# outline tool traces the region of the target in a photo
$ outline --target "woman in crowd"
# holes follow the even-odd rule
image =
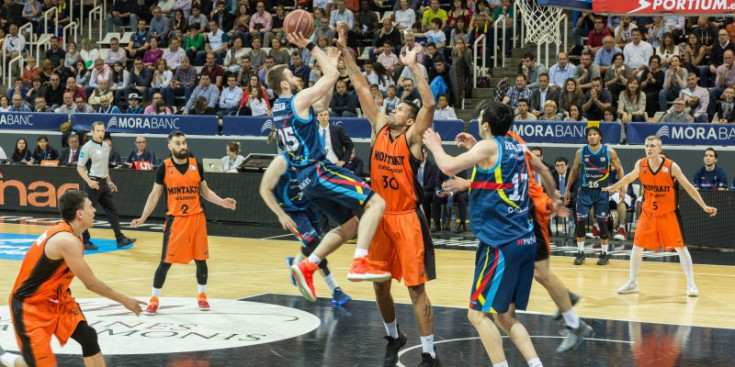
[[[98,49],[94,48],[93,44],[91,40],[86,38],[81,41],[82,46],[82,50],[80,50],[80,58],[84,61],[86,69],[92,66],[95,59],[99,58],[99,53]]]
[[[32,105],[34,105],[36,97],[40,96],[44,96],[45,92],[40,76],[37,76],[32,79],[32,85],[30,89],[26,93],[25,100]]]
[[[196,99],[193,107],[189,114],[196,115],[215,115],[215,112],[213,108],[209,106],[208,102],[206,98],[201,96]]]
[[[85,88],[88,84],[91,72],[87,68],[85,63],[83,60],[79,60],[76,64],[75,74],[74,76],[76,80],[76,84],[83,88]]]
[[[182,10],[179,9],[174,11],[174,15],[171,24],[167,39],[177,38],[181,40],[187,31],[187,21]]]
[[[30,86],[32,79],[37,76],[40,76],[42,72],[42,68],[37,63],[35,57],[29,56],[26,60],[26,64],[23,69],[21,76],[22,81],[26,86]]]
[[[148,40],[150,46],[145,52],[143,58],[144,65],[149,68],[153,68],[156,64],[156,61],[162,58],[163,54],[163,50],[159,48],[159,42],[158,37],[154,36],[150,36]]]
[[[251,87],[249,91],[249,98],[246,106],[251,109],[251,116],[260,116],[271,115],[270,105],[268,99],[264,97],[263,90],[256,87]]]
[[[37,139],[37,145],[31,156],[33,160],[33,164],[41,164],[42,161],[58,161],[59,157],[59,153],[48,143],[48,139],[46,135],[40,135]]]
[[[167,90],[173,78],[173,73],[167,66],[166,60],[161,58],[156,61],[155,67],[151,81],[151,87],[148,93],[146,100],[152,100],[153,93],[159,93],[162,95],[164,102],[167,98]]]
[[[455,39],[455,44],[452,50],[452,64],[450,67],[450,78],[452,87],[453,99],[455,105],[461,105],[462,100],[471,95],[472,83],[472,71],[474,67],[472,52],[467,46],[467,42],[461,38]]]
[[[10,109],[10,101],[7,95],[1,95],[0,98],[0,112],[8,112]]]
[[[625,58],[622,53],[618,53],[613,56],[613,64],[606,72],[604,76],[604,81],[605,85],[615,101],[619,98],[620,92],[625,89],[628,81],[632,76],[633,70],[625,64]]]
[[[662,36],[662,40],[661,45],[657,49],[655,53],[661,57],[661,65],[662,69],[666,70],[670,64],[672,56],[680,56],[680,51],[679,46],[675,44],[674,37],[671,32],[667,32]]]
[[[243,46],[243,42],[242,38],[234,38],[231,43],[231,46],[227,52],[225,56],[223,65],[226,71],[237,74],[241,67],[237,61],[247,54],[247,50]]]
[[[663,16],[653,16],[653,23],[648,30],[647,34],[648,42],[650,42],[653,48],[656,49],[661,45],[663,39],[663,35],[669,31],[663,22]]]
[[[400,30],[409,29],[416,23],[416,13],[414,9],[409,6],[409,0],[400,0],[398,9],[394,12],[394,19],[396,23],[396,27]]]
[[[155,113],[153,114],[161,115],[159,114],[166,115],[171,115],[172,113],[168,106],[166,104],[163,99],[158,99],[160,100],[155,101],[154,108]]]
[[[602,122],[620,122],[620,121],[617,116],[617,111],[611,107],[606,109],[603,112],[603,118]]]
[[[267,54],[262,48],[262,40],[259,36],[255,36],[251,38],[251,44],[252,48],[248,54],[252,67],[257,69],[261,67],[265,61]]]
[[[45,59],[43,63],[42,70],[41,74],[39,76],[42,82],[42,84],[47,84],[49,81],[51,77],[55,72],[55,69],[52,62],[48,59]]]
[[[365,64],[367,69],[367,65],[371,65],[374,73],[377,77],[377,84],[380,91],[383,95],[387,95],[388,88],[392,85],[395,85],[395,81],[393,79],[391,74],[384,68],[382,64],[377,62],[370,64]]]
[[[467,23],[464,18],[459,18],[456,22],[454,27],[452,28],[451,33],[449,39],[449,47],[453,49],[457,40],[461,39],[466,42],[468,42],[470,38],[470,33],[468,30]]]
[[[562,113],[566,116],[568,116],[569,110],[572,104],[579,106],[583,105],[583,99],[584,97],[576,79],[574,78],[568,78],[564,84],[564,89],[560,95],[559,100],[559,107]]]
[[[31,152],[28,148],[26,138],[19,138],[16,142],[14,152],[11,158],[13,163],[29,164],[33,164],[33,160]]]
[[[688,70],[680,65],[681,60],[679,56],[673,56],[668,70],[666,71],[663,86],[659,93],[659,111],[666,111],[668,108],[668,101],[671,101],[678,97],[680,90],[686,87],[686,82]]]
[[[248,4],[244,1],[238,8],[235,16],[236,16],[232,30],[227,33],[230,37],[231,40],[235,38],[243,38],[244,33],[248,32],[249,26],[249,21],[250,17],[248,14]]]
[[[555,101],[551,100],[545,100],[543,114],[537,119],[543,121],[563,121],[564,115],[558,112],[557,105]]]
[[[571,104],[569,108],[568,113],[569,113],[569,117],[565,118],[564,121],[567,122],[587,122],[587,119],[582,115],[580,105],[575,104]]]
[[[647,117],[646,110],[646,96],[641,90],[639,81],[634,77],[629,79],[625,90],[621,92],[618,101],[618,112],[621,121],[624,125],[630,122],[645,122]]]
[[[129,85],[130,75],[129,71],[125,69],[124,65],[120,62],[115,62],[113,65],[112,71],[109,84],[111,89],[115,95],[116,100],[125,100],[125,90]]]
[[[69,42],[67,46],[66,54],[64,60],[64,67],[73,70],[71,71],[76,71],[76,67],[77,63],[81,58],[80,54],[77,49],[77,46],[75,42]]]
[[[460,19],[466,23],[470,20],[471,12],[465,8],[463,0],[454,0],[451,8],[448,14],[446,25],[446,31],[448,32],[456,26]]]
[[[271,49],[269,53],[269,56],[273,57],[276,65],[281,64],[290,64],[290,55],[287,49],[283,47],[283,41],[279,38],[273,38],[271,41]]]
[[[698,72],[698,68],[707,52],[706,47],[702,44],[700,39],[697,34],[692,32],[688,36],[686,45],[684,49],[683,60],[685,68],[691,72]]]
[[[241,146],[239,142],[231,141],[226,144],[226,155],[222,159],[222,172],[231,173],[236,173],[239,166],[244,162],[245,158],[240,154],[241,150]]]
[[[663,88],[663,84],[665,79],[665,73],[660,68],[661,58],[657,55],[652,55],[649,60],[649,67],[642,72],[640,80],[641,88],[646,95],[646,111],[648,116],[654,116],[659,106],[658,103],[658,97],[659,91]]]

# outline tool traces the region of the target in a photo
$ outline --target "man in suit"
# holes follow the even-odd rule
[[[79,158],[80,150],[80,141],[79,136],[75,133],[71,133],[67,139],[68,147],[63,149],[61,155],[60,159],[60,163],[65,166],[76,166],[77,162]]]
[[[571,168],[568,164],[567,158],[560,156],[555,159],[554,169],[551,170],[554,181],[556,185],[556,191],[564,198],[567,180],[570,175]],[[571,199],[569,205],[566,207],[574,211],[576,207],[577,186],[576,182],[572,185]],[[573,215],[568,218],[560,218],[564,220],[577,217]],[[564,228],[567,229],[567,223],[571,224],[571,220],[570,222],[561,222],[565,223]]]
[[[459,177],[467,180],[470,176],[469,171],[465,170],[454,176],[447,176],[440,172],[439,175],[433,203],[432,212],[435,224],[441,223],[441,204],[447,204],[447,209],[444,227],[447,231],[451,229],[451,214],[454,202],[458,203],[458,215],[460,222],[454,232],[459,233],[466,231],[466,225],[468,202],[468,190],[460,191],[445,190],[444,182],[454,179],[454,177]]]
[[[555,171],[555,167],[544,161],[543,156],[543,151],[541,147],[533,147],[530,149],[532,153],[533,154],[541,160],[544,165],[548,168],[550,172],[554,172]],[[541,183],[540,177],[535,177],[537,178],[537,182]]]
[[[559,89],[554,89],[549,87],[549,75],[545,73],[539,75],[538,82],[538,89],[534,89],[530,98],[530,106],[529,110],[538,118],[543,114],[545,101],[549,100],[558,101],[560,93]]]
[[[434,200],[439,200],[434,196],[438,186],[442,186],[439,182],[438,184],[439,172],[435,162],[428,157],[425,147],[422,147],[423,159],[417,171],[417,182],[421,185],[423,195],[421,199],[421,205],[428,222],[432,220],[432,206]],[[435,232],[440,230],[440,222],[434,222],[431,226],[431,231]]]
[[[323,140],[325,145],[328,160],[339,166],[343,166],[349,159],[354,147],[354,145],[351,139],[340,126],[334,125],[329,123],[329,111],[322,111],[317,115],[317,119],[319,122],[319,133]]]

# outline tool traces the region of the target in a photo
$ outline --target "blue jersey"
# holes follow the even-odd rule
[[[469,193],[470,203],[470,221],[472,229],[478,239],[489,246],[499,246],[513,241],[527,239],[533,232],[533,224],[528,213],[529,199],[529,171],[526,163],[523,146],[515,140],[503,137],[495,137],[498,147],[498,160],[494,167],[488,171],[475,166],[472,176]]]
[[[581,150],[580,157],[581,158],[579,175],[581,180],[581,187],[594,188],[596,189],[609,186],[611,166],[609,148],[604,144],[595,152],[589,148],[589,145],[585,145]]]
[[[324,147],[324,143],[318,132],[319,131],[318,122],[316,119],[313,108],[309,107],[309,117],[306,121],[297,117],[293,108],[293,101],[296,96],[287,98],[283,97],[278,99],[274,102],[273,109],[273,123],[278,129],[279,136],[287,151],[294,166],[299,167],[304,167],[316,161],[324,161],[326,158],[326,151]]]
[[[693,186],[699,189],[706,190],[712,190],[727,189],[728,182],[727,175],[721,167],[715,165],[713,171],[707,171],[705,167],[701,167],[694,175],[692,181]]]
[[[287,169],[281,176],[273,192],[279,204],[286,212],[303,211],[307,209],[308,205],[303,196],[303,191],[299,188],[297,174],[294,168],[289,161],[288,153],[285,152],[281,154],[286,160],[287,164]]]

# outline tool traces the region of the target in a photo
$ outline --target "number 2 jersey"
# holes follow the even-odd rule
[[[528,239],[533,232],[533,224],[528,212],[529,200],[529,171],[523,146],[518,141],[504,137],[496,137],[492,139],[498,144],[498,158],[496,164],[488,171],[475,166],[472,174],[469,193],[470,203],[470,221],[473,231],[478,239],[488,245],[496,247],[517,240]]]
[[[594,188],[600,188],[609,186],[611,166],[609,149],[606,145],[601,144],[599,149],[595,152],[590,149],[589,145],[585,145],[580,152],[580,170],[579,175],[582,182],[581,187]]]
[[[304,167],[316,161],[322,161],[326,160],[326,152],[323,141],[319,134],[319,126],[313,108],[309,107],[309,118],[304,120],[297,117],[292,103],[297,95],[290,97],[282,97],[277,99],[273,105],[273,120],[274,126],[278,128],[279,137],[284,144],[286,150],[289,154],[291,162],[297,167]]]
[[[159,167],[156,174],[156,183],[163,185],[167,196],[167,216],[187,216],[202,213],[203,211],[199,189],[200,185],[204,178],[201,165],[193,158],[187,158],[187,163],[180,165],[175,163],[172,158],[167,158]]]
[[[391,136],[389,127],[385,126],[378,133],[371,150],[370,170],[371,174],[371,188],[386,201],[386,212],[416,211],[421,193],[417,191],[420,186],[417,181],[416,174],[421,163],[411,153],[405,132],[394,139]]]

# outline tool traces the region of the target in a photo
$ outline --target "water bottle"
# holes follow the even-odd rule
[[[448,213],[447,217],[449,226],[450,231],[451,230],[451,226],[455,223],[455,213],[453,210],[453,192],[450,191],[450,195],[447,198],[447,207]],[[451,176],[447,179],[449,180],[453,179],[453,176]]]

